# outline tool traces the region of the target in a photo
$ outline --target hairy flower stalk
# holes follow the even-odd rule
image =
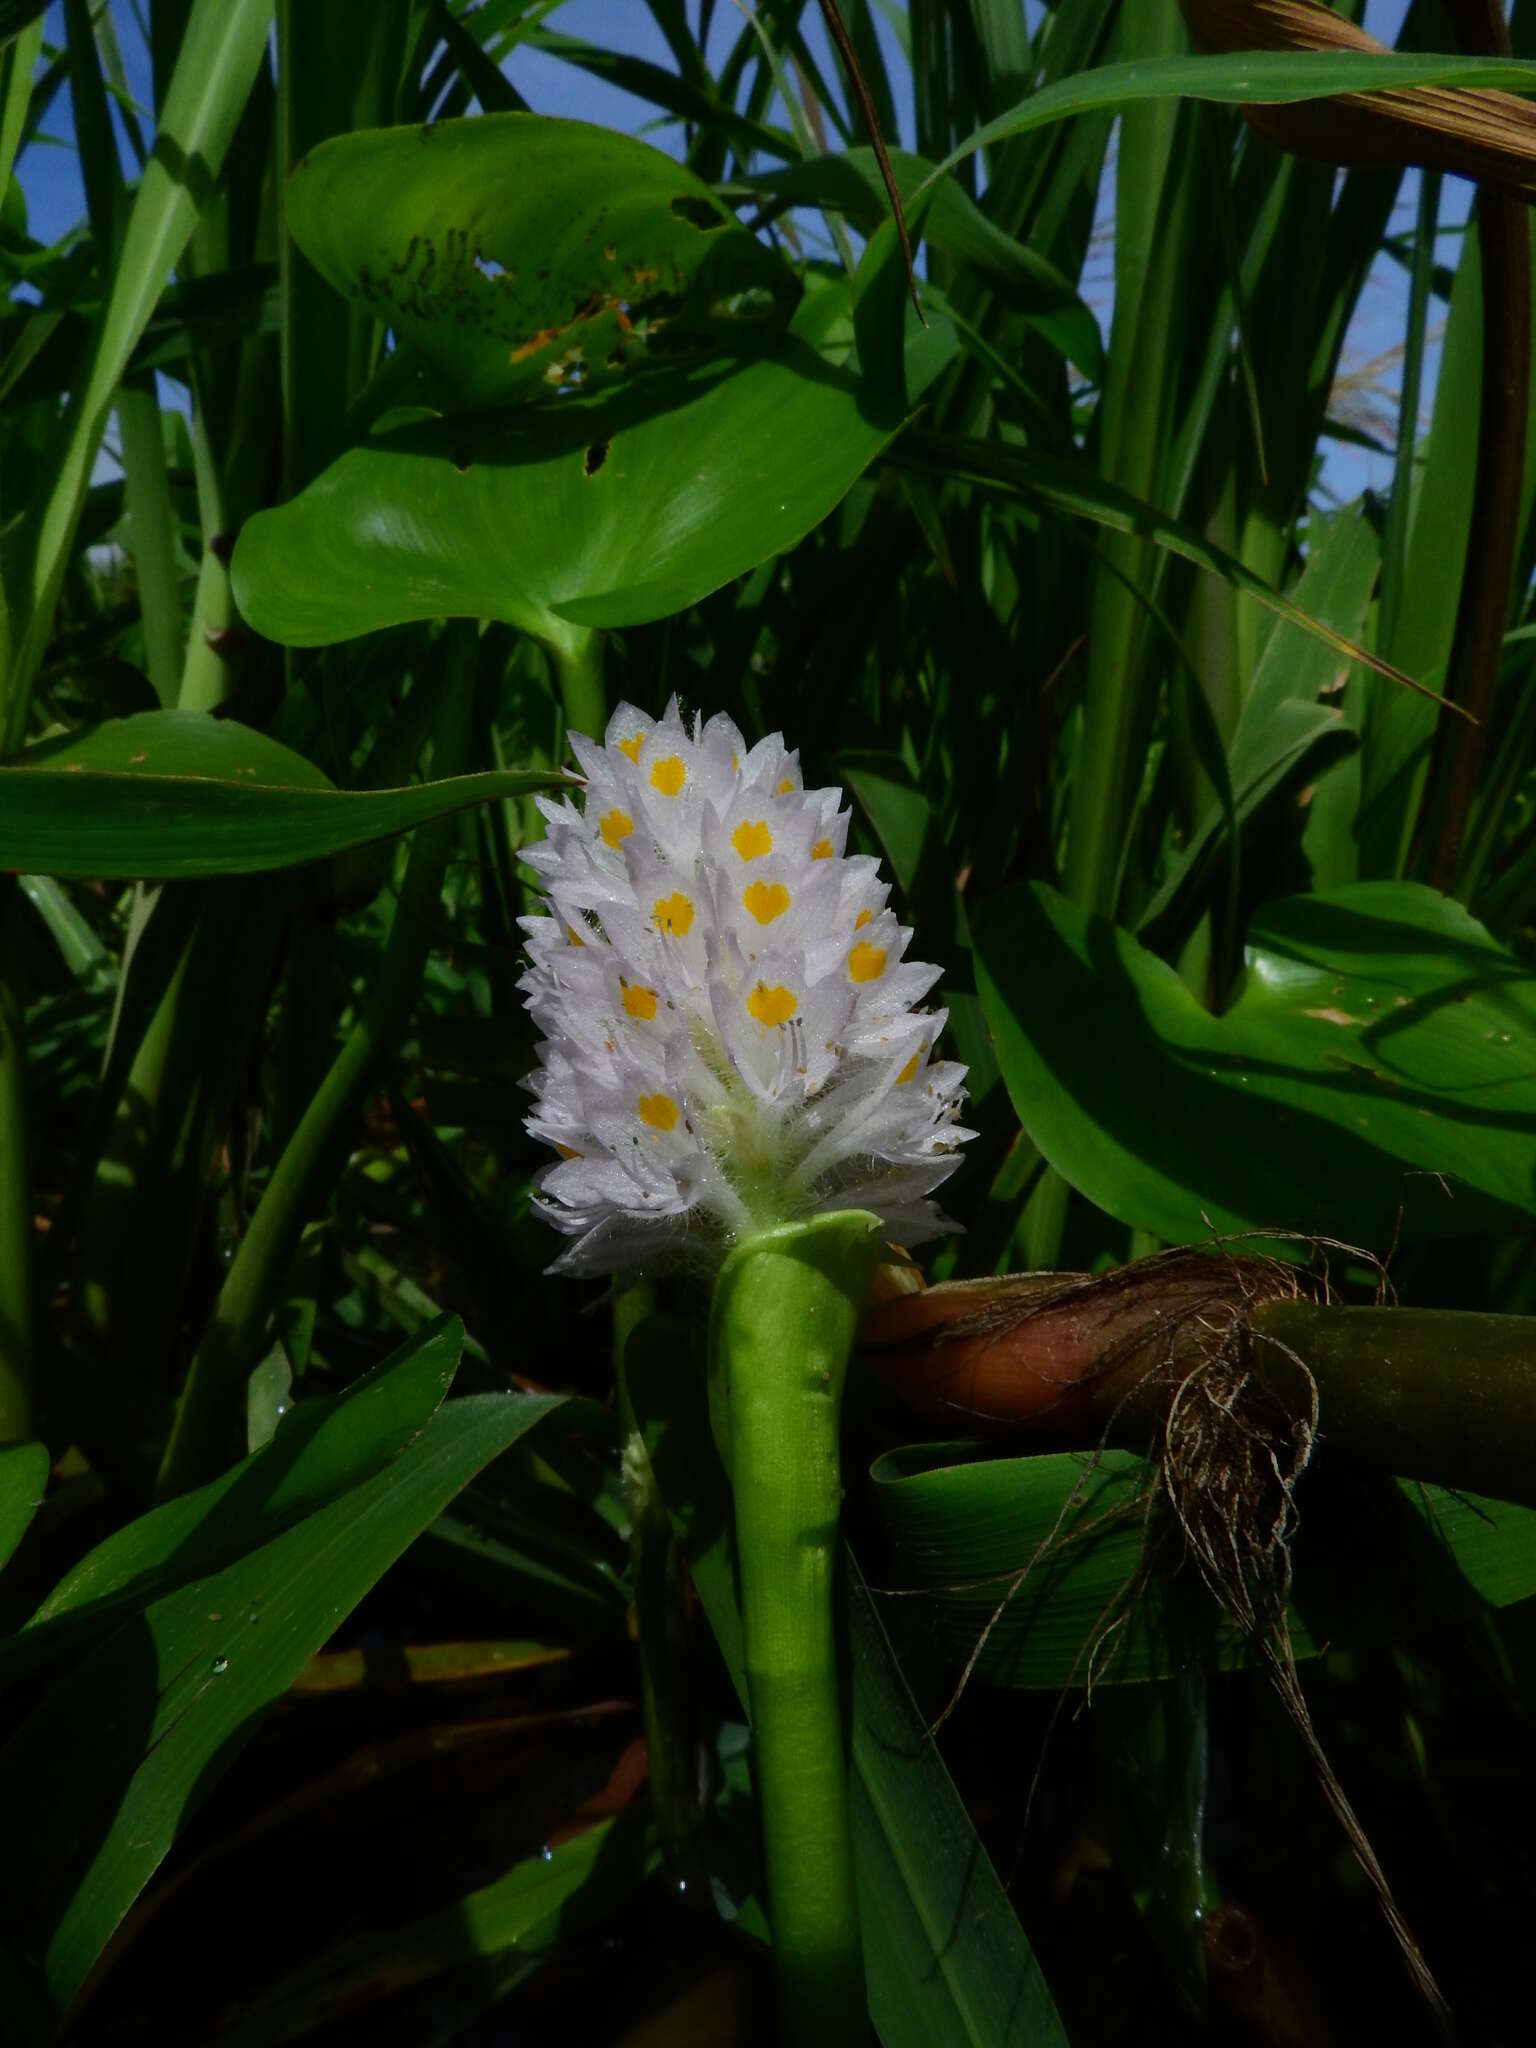
[[[837,790],[805,790],[796,757],[776,734],[750,748],[725,716],[686,726],[674,701],[659,722],[621,705],[601,744],[571,736],[585,786],[582,804],[543,802],[549,836],[525,856],[543,879],[549,914],[524,920],[530,963],[521,985],[542,1034],[529,1128],[561,1155],[543,1179],[539,1209],[572,1242],[551,1270],[578,1274],[681,1261],[717,1275],[711,1321],[711,1405],[720,1452],[733,1477],[744,1633],[783,2032],[801,2043],[853,2040],[866,2023],[833,1626],[841,1484],[837,1442],[842,1390],[857,1319],[882,1241],[909,1246],[951,1229],[930,1197],[957,1166],[964,1068],[934,1056],[946,1013],[919,1008],[939,970],[905,958],[911,934],[898,923],[874,859],[846,853],[849,818]]]

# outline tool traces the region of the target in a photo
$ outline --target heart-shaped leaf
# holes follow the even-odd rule
[[[559,647],[573,646],[587,628],[626,626],[674,614],[798,541],[827,516],[903,422],[900,404],[877,401],[845,363],[852,336],[845,289],[828,285],[806,299],[778,353],[729,370],[721,366],[637,385],[608,397],[397,427],[351,449],[294,501],[253,518],[241,535],[232,565],[237,602],[256,630],[287,645],[321,645],[406,621],[449,615],[501,618]],[[924,350],[925,374],[941,366]]]

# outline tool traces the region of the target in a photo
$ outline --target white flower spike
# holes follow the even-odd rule
[[[805,791],[796,758],[775,734],[751,749],[723,714],[687,730],[675,699],[660,722],[625,704],[611,718],[603,745],[570,736],[585,782],[584,807],[540,799],[549,835],[524,857],[542,877],[552,915],[524,918],[530,964],[519,985],[543,1034],[528,1129],[562,1155],[544,1178],[539,1210],[574,1242],[551,1270],[606,1272],[672,1252],[715,1263],[739,1240],[763,1228],[842,1208],[876,1212],[895,1241],[907,1246],[953,1229],[928,1197],[957,1167],[964,1066],[931,1058],[948,1013],[917,1009],[940,970],[904,959],[911,932],[898,924],[874,859],[844,854],[849,821],[838,790]]]

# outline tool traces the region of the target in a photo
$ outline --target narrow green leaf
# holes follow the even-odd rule
[[[35,21],[46,12],[48,0],[0,0],[0,46],[7,44],[20,34],[31,22]]]
[[[519,1862],[502,1876],[442,1910],[407,1925],[358,1936],[283,1979],[243,2012],[222,2035],[233,2047],[265,2048],[334,2021],[338,2012],[374,2007],[444,1973],[474,1966],[478,1975],[505,1958],[526,1958],[528,1968],[563,1940],[582,1933],[623,1904],[655,1868],[658,1858],[641,1825],[625,1818],[599,1823],[561,1845]]]
[[[129,1604],[142,1605],[178,1584],[211,1573],[263,1544],[391,1465],[423,1432],[452,1385],[465,1337],[457,1318],[443,1316],[340,1396],[301,1400],[282,1421],[270,1444],[200,1489],[152,1509],[107,1538],[70,1570],[34,1613],[23,1636],[67,1616],[92,1616]]]
[[[1322,741],[1344,739],[1348,728],[1340,697],[1353,669],[1349,661],[1323,640],[1288,622],[1279,622],[1266,643],[1240,713],[1229,756],[1233,806],[1239,828],[1252,818],[1265,800],[1296,771]],[[1293,593],[1297,607],[1348,642],[1358,641],[1364,631],[1382,549],[1377,533],[1361,505],[1343,512],[1314,537],[1307,565]],[[1210,816],[1170,867],[1140,926],[1145,932],[1164,916],[1208,864],[1223,827],[1220,816]]]
[[[1095,111],[1116,110],[1141,102],[1187,97],[1227,104],[1283,104],[1338,95],[1419,86],[1457,86],[1536,94],[1536,62],[1433,54],[1253,51],[1237,54],[1134,60],[1078,73],[1043,88],[979,128],[934,168],[935,179],[980,150],[1034,129]]]
[[[50,1461],[47,1446],[39,1442],[0,1446],[0,1569],[8,1561],[23,1537],[42,1499],[49,1475]]]
[[[855,1851],[872,2018],[884,2048],[1064,2048],[1068,2040],[1047,1984],[1001,1883],[903,1678],[857,1565],[846,1548],[852,1657],[852,1784]]]
[[[951,175],[934,179],[932,164],[908,151],[892,150],[889,158],[905,208],[915,205],[919,188],[928,183],[933,199],[923,224],[924,239],[994,285],[1005,302],[1022,313],[1095,384],[1103,375],[1103,343],[1097,319],[1064,272],[1029,245],[1002,231]],[[869,236],[889,218],[889,204],[872,149],[860,147],[832,156],[822,156],[745,178],[736,189],[768,197],[784,205],[811,205],[842,210]]]
[[[1423,696],[1433,696],[1422,683],[1342,636],[1264,580],[1233,555],[1208,540],[1203,533],[1128,492],[1100,479],[1081,462],[1013,449],[1001,450],[992,444],[915,431],[904,438],[896,460],[916,459],[945,473],[993,483],[1119,533],[1142,534],[1171,553],[1224,580],[1282,620],[1300,627],[1328,648]]]
[[[257,1719],[388,1567],[475,1473],[559,1404],[558,1398],[491,1394],[450,1403],[393,1465],[237,1562],[153,1601],[48,1693],[0,1754],[0,1801],[32,1853],[0,1873],[0,1909],[17,1943],[42,1958],[48,1990],[65,2007],[128,1909],[161,1862],[180,1828],[253,1733]]]
[[[247,874],[293,867],[386,837],[475,804],[552,786],[559,778],[531,770],[493,771],[389,790],[339,791],[315,765],[248,726],[175,711],[140,714],[34,746],[0,769],[0,869],[81,878],[150,879]]]
[[[123,238],[89,376],[69,413],[69,438],[36,530],[27,631],[0,724],[0,760],[16,749],[24,732],[28,689],[51,632],[53,612],[88,491],[91,470],[119,380],[211,191],[260,64],[265,60],[274,0],[195,0],[183,37],[175,72],[159,115],[155,147],[140,182]]]

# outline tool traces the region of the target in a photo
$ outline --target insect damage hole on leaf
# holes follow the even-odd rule
[[[680,219],[704,233],[715,232],[730,224],[729,217],[708,200],[699,196],[684,194],[673,197],[669,204],[669,210]]]
[[[611,443],[606,440],[591,443],[586,452],[583,463],[583,474],[589,478],[594,477],[603,466],[607,458]]]

